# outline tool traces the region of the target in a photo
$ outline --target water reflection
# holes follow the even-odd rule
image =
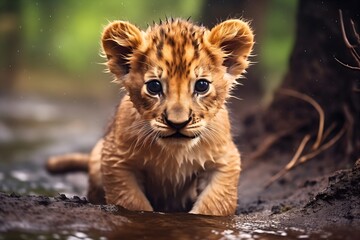
[[[306,232],[305,230],[296,228],[285,228],[275,222],[269,221],[249,221],[240,216],[228,217],[217,217],[201,216],[186,214],[171,214],[131,212],[125,210],[121,210],[117,213],[128,220],[127,221],[110,223],[112,231],[102,231],[91,229],[84,231],[71,231],[65,230],[54,232],[9,232],[0,234],[0,240],[5,239],[84,239],[187,239],[216,239],[227,240],[238,239],[249,240],[262,239],[266,240],[287,239],[346,239],[348,231],[332,230],[332,233],[326,231],[314,232]],[[357,236],[352,234],[349,239],[357,239],[352,237]]]
[[[114,206],[98,206],[105,213],[104,217],[92,222],[78,220],[71,223],[63,223],[59,225],[48,223],[39,225],[39,222],[16,221],[12,223],[10,231],[0,232],[0,240],[4,239],[225,239],[267,239],[271,240],[276,239],[359,239],[359,231],[355,229],[335,229],[323,230],[315,232],[297,228],[286,227],[279,222],[269,220],[265,215],[260,217],[244,215],[228,217],[221,217],[203,216],[187,214],[171,214],[127,211],[123,209],[119,210]],[[86,211],[86,207],[79,213],[83,216],[82,211]],[[76,219],[78,215],[74,214],[72,218]],[[57,216],[67,215],[65,212]],[[38,217],[42,217],[41,213]]]

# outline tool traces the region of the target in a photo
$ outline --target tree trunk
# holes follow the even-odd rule
[[[338,146],[330,148],[353,162],[359,157],[360,150],[359,129],[359,91],[356,87],[359,83],[360,72],[349,68],[339,63],[339,61],[351,65],[357,64],[344,43],[339,17],[339,8],[343,13],[346,30],[350,33],[351,29],[350,19],[354,20],[355,26],[360,27],[360,2],[356,0],[346,1],[339,0],[335,1],[303,0],[299,2],[295,45],[291,56],[289,69],[282,85],[275,97],[274,101],[264,115],[265,130],[269,133],[284,132],[295,133],[296,137],[300,137],[310,133],[314,145],[317,138],[321,147],[330,141],[334,141],[333,145]],[[325,120],[322,136],[318,137],[319,127],[319,112],[305,100],[309,97],[316,101],[324,111]],[[350,43],[356,40],[355,34],[349,37]],[[285,90],[280,89],[291,89],[297,92]],[[315,147],[307,151],[314,151]],[[299,93],[308,95],[306,96],[297,94]]]
[[[265,21],[264,16],[266,16],[267,8],[269,0],[258,0],[255,5],[254,2],[250,0],[229,0],[225,1],[213,0],[207,0],[204,5],[200,21],[207,27],[210,28],[222,21],[231,18],[242,18],[248,21],[251,21],[251,26],[255,33],[257,45],[255,44],[253,53],[258,53],[259,53],[260,49],[259,47],[262,40],[264,24]],[[260,65],[256,64],[249,68],[245,78],[250,80],[248,81],[244,81],[248,94],[250,91],[252,96],[255,94],[260,95],[260,84],[263,74]],[[244,97],[245,94],[242,88],[235,88],[235,95]],[[259,62],[259,60],[256,55],[250,61]]]

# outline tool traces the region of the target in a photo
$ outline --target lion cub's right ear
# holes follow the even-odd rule
[[[144,41],[143,34],[140,29],[128,22],[122,21],[115,21],[106,26],[102,35],[102,47],[105,54],[108,60],[107,64],[109,69],[118,79],[128,73],[130,69],[130,65],[129,61],[135,49],[139,48]]]

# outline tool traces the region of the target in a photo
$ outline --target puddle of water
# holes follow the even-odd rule
[[[360,234],[359,230],[353,229],[335,229],[337,228],[313,232],[309,232],[303,229],[281,226],[278,222],[270,221],[255,221],[246,220],[243,216],[223,217],[219,217],[203,216],[187,214],[165,214],[161,213],[133,212],[121,210],[117,213],[126,219],[120,222],[108,222],[110,230],[102,230],[86,229],[86,226],[78,225],[68,227],[75,230],[41,231],[32,232],[30,231],[11,231],[0,234],[0,240],[4,239],[104,239],[203,239],[210,239],[231,240],[235,239],[252,240],[261,239],[266,240],[289,239],[328,239],[332,240],[341,239],[359,239]],[[110,215],[115,213],[109,213]]]
[[[92,229],[84,231],[68,231],[64,230],[52,232],[11,231],[0,234],[0,240],[11,239],[64,239],[68,240],[79,239],[178,239],[206,239],[233,240],[237,239],[250,240],[262,239],[263,240],[292,239],[328,239],[332,240],[341,239],[358,239],[357,231],[353,229],[332,229],[331,231],[307,232],[305,230],[296,228],[282,228],[278,226],[276,222],[271,222],[253,221],[251,222],[239,221],[238,217],[231,217],[227,218],[221,217],[196,216],[188,214],[170,214],[148,213],[138,213],[124,212],[120,214],[129,219],[120,225],[115,223],[116,229],[112,231],[101,231]],[[81,229],[80,225],[72,229]]]

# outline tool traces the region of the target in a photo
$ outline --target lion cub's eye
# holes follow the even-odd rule
[[[162,93],[162,86],[160,81],[155,79],[156,80],[151,80],[146,83],[147,91],[152,95],[157,95]]]
[[[200,79],[196,81],[194,89],[196,93],[204,94],[205,93],[209,90],[210,84],[210,82],[208,80],[204,79]]]

